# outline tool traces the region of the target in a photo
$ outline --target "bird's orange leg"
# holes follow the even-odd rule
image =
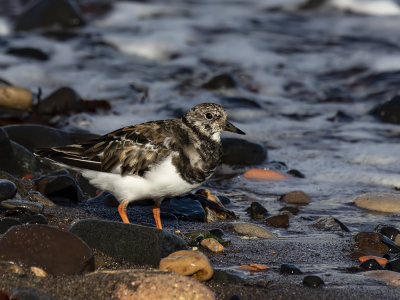
[[[155,205],[154,205],[152,210],[156,225],[157,228],[162,230],[162,226],[160,216],[160,202],[156,201]]]
[[[125,200],[121,202],[118,207],[118,211],[121,218],[124,223],[130,223],[128,219],[126,209],[128,204],[129,203]]]

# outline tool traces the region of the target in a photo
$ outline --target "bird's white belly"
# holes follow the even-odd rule
[[[88,179],[90,183],[99,188],[105,190],[112,192],[118,199],[120,201],[125,200],[132,201],[146,199],[160,199],[166,197],[171,197],[186,193],[199,186],[201,184],[191,184],[182,179],[172,162],[172,157],[170,156],[163,161],[163,162],[146,173],[144,177],[133,175],[122,176],[114,173],[98,172],[90,170],[83,170],[82,175]]]

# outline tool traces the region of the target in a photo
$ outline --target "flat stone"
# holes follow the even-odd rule
[[[0,206],[4,208],[23,208],[28,210],[34,213],[41,213],[43,210],[43,204],[39,202],[35,202],[24,200],[20,200],[12,199],[10,200],[5,200],[0,202]]]
[[[159,269],[163,270],[172,271],[179,273],[179,274],[192,276],[197,279],[201,281],[205,281],[211,279],[213,275],[213,270],[206,256],[198,251],[187,250],[183,250],[172,253],[168,256],[164,258],[160,261]]]
[[[400,286],[400,273],[398,272],[383,270],[379,270],[375,271],[369,271],[362,273],[368,276],[374,277],[374,278],[383,280],[387,283],[386,284],[394,286]]]
[[[351,200],[359,207],[375,211],[392,213],[396,213],[400,212],[400,194],[384,193],[365,193],[367,194],[358,195]]]
[[[215,253],[219,253],[224,251],[224,247],[215,239],[213,238],[205,238],[207,239],[203,239],[200,244],[205,248]]]
[[[276,238],[276,236],[272,233],[266,229],[258,225],[253,224],[244,222],[234,222],[233,224],[232,222],[233,229],[238,233],[243,235],[259,237],[260,238]]]
[[[71,233],[52,227],[45,225],[38,225],[22,225],[12,227],[0,240],[0,260],[5,260],[29,266],[33,266],[40,267],[48,273],[54,275],[68,275],[81,274],[94,269],[94,261],[91,249],[80,239]]]
[[[155,228],[132,224],[99,220],[86,219],[77,222],[70,228],[70,232],[84,240],[91,248],[95,248],[110,256],[142,264],[149,264],[157,267],[161,258],[166,256],[175,251],[180,250],[187,249],[186,242],[178,236]]]
[[[11,181],[3,179],[0,179],[0,201],[10,199],[14,197],[17,191],[17,188],[15,184]]]
[[[309,204],[309,203],[311,199],[312,198],[302,191],[292,191],[288,193],[281,196],[279,200],[284,201],[289,204],[293,204],[304,205]]]

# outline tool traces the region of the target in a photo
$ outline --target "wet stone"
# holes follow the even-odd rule
[[[392,253],[399,253],[400,251],[400,247],[396,245],[395,244],[393,241],[386,236],[383,236],[381,242],[381,243],[385,245],[389,248],[389,252]]]
[[[5,200],[1,202],[0,201],[0,206],[4,208],[12,209],[13,208],[19,208],[26,209],[31,212],[36,213],[41,213],[43,210],[43,204],[39,202],[35,202],[23,200],[16,200],[12,199],[10,200]]]
[[[48,224],[47,218],[42,214],[36,214],[32,215],[25,215],[19,219],[21,223],[26,224]]]
[[[380,242],[374,241],[376,240],[367,239],[363,239],[357,242],[357,248],[364,251],[367,255],[381,256],[385,254],[389,253],[389,247]]]
[[[396,259],[389,261],[386,265],[386,269],[397,272],[400,272],[400,258]]]
[[[10,199],[14,197],[17,191],[17,189],[16,185],[12,182],[8,180],[0,179],[0,201]]]
[[[31,300],[55,300],[55,298],[51,297],[51,296],[40,291],[36,289],[28,287],[17,287],[12,291],[10,296],[12,299]]]
[[[222,238],[225,234],[225,233],[222,229],[218,228],[212,228],[214,229],[210,229],[209,232],[211,234],[217,237],[218,238]]]
[[[400,232],[397,228],[390,226],[383,226],[378,229],[378,232],[387,237],[393,241],[395,241],[395,240],[397,236]]]
[[[294,215],[297,215],[299,211],[300,211],[298,207],[290,206],[285,206],[278,210],[281,212],[285,212],[285,211],[289,212]]]
[[[147,264],[157,266],[161,258],[166,256],[175,251],[180,250],[187,249],[186,242],[178,236],[158,229],[139,225],[116,222],[97,220],[85,219],[77,222],[70,227],[70,232],[76,235],[88,244],[91,248],[95,248],[112,257],[123,259],[141,264]]]
[[[231,224],[234,230],[238,233],[242,235],[259,237],[260,238],[276,238],[276,236],[272,233],[266,229],[258,225],[253,224],[244,222],[236,222]]]
[[[318,276],[314,275],[308,275],[303,278],[303,285],[306,286],[315,288],[320,286],[323,285],[324,285],[324,281]]]
[[[0,220],[0,234],[2,234],[4,233],[13,226],[20,225],[21,225],[21,222],[17,220],[10,218],[3,218],[1,219]]]
[[[163,202],[160,209],[164,212],[168,212],[174,214],[175,216],[191,220],[195,220],[204,221],[206,216],[205,211],[199,201],[188,197],[184,197],[180,198],[172,198],[168,201]]]
[[[304,273],[296,266],[291,264],[282,264],[280,268],[280,272],[281,274],[294,275],[299,275]]]
[[[335,218],[331,216],[326,216],[318,218],[316,221],[313,222],[312,226],[318,229],[326,231],[342,231],[349,232],[350,230],[341,222]]]
[[[258,143],[254,143],[243,139],[235,138],[221,138],[222,146],[222,150],[223,154],[221,160],[222,164],[230,165],[245,166],[257,165],[263,163],[267,158],[267,151],[264,146]]]
[[[302,191],[292,191],[288,193],[281,196],[279,200],[283,201],[289,204],[294,204],[305,205],[309,203],[311,199],[307,194]]]
[[[267,225],[272,226],[278,228],[288,228],[289,226],[289,216],[285,214],[283,214],[281,215],[273,216],[266,219],[265,222]]]
[[[199,251],[183,250],[172,253],[165,258],[161,259],[159,267],[162,270],[174,271],[183,275],[187,275],[192,276],[197,279],[201,281],[205,281],[211,279],[214,273],[212,268],[206,256]]]
[[[382,235],[378,233],[374,232],[359,232],[361,233],[357,233],[354,237],[355,241],[358,241],[366,239],[375,240],[373,241],[380,242],[382,239]]]
[[[298,178],[305,178],[305,175],[301,172],[299,170],[293,169],[291,169],[287,171],[287,174],[291,175]]]
[[[80,274],[94,270],[94,261],[92,251],[82,240],[70,233],[45,225],[19,225],[11,228],[0,240],[0,260],[4,260],[11,261],[28,266],[34,266],[42,268],[48,273],[54,275],[69,275]]]
[[[354,197],[352,201],[358,206],[366,209],[375,211],[392,213],[396,213],[400,212],[400,194],[384,193],[367,193]]]
[[[374,270],[381,270],[384,268],[374,259],[369,259],[360,264],[360,268],[367,271]]]
[[[48,96],[40,102],[38,109],[39,114],[50,114],[48,115],[56,114],[60,114],[64,115],[78,109],[81,98],[77,92],[71,88],[67,87],[63,87],[53,92]]]
[[[259,202],[252,202],[250,206],[246,211],[249,212],[252,219],[260,219],[264,218],[267,213],[268,215],[268,213],[267,209],[262,206]]]
[[[224,248],[216,239],[212,238],[205,238],[207,239],[203,239],[200,244],[205,248],[215,253],[219,253],[224,251]]]

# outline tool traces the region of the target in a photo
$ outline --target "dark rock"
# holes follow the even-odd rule
[[[375,270],[383,270],[383,267],[374,259],[368,259],[360,264],[360,268],[366,271]]]
[[[2,128],[0,128],[0,169],[18,177],[21,177],[26,174],[31,173],[35,173],[38,169],[36,160],[32,153],[24,147],[10,140],[8,136],[6,131]]]
[[[374,241],[376,240],[366,239],[362,239],[357,242],[357,248],[358,248],[366,254],[368,255],[379,256],[389,253],[389,247],[380,242]]]
[[[298,178],[305,178],[305,175],[299,171],[295,169],[290,169],[292,170],[288,170],[287,173],[288,174]]]
[[[379,242],[382,240],[382,235],[378,233],[374,232],[359,232],[361,233],[357,233],[354,237],[355,241],[360,241],[364,239],[369,239],[374,241]]]
[[[3,127],[8,134],[9,138],[15,142],[27,148],[32,151],[37,148],[43,147],[60,146],[71,144],[75,142],[71,137],[70,133],[54,128],[46,126],[33,124],[20,124],[16,125],[9,125]]]
[[[33,215],[28,215],[22,216],[19,220],[24,224],[48,224],[48,222],[46,218],[43,214],[35,214]]]
[[[58,89],[52,93],[39,103],[39,105],[37,109],[40,114],[50,114],[48,115],[57,114],[65,114],[70,112],[76,110],[79,105],[81,98],[76,91],[68,87],[63,87]]]
[[[17,30],[21,30],[25,31],[39,28],[54,27],[65,28],[63,29],[83,26],[85,23],[78,7],[68,0],[38,0],[40,1],[35,1],[20,15],[16,21],[15,28]]]
[[[4,208],[10,209],[19,208],[30,211],[30,212],[35,213],[41,213],[43,210],[43,204],[39,202],[35,202],[31,201],[14,199],[9,199],[11,200],[5,200],[1,202],[0,201],[0,206]]]
[[[12,291],[10,296],[12,299],[27,300],[55,300],[54,298],[44,293],[33,288],[27,287],[17,287]]]
[[[307,194],[302,191],[292,191],[288,193],[281,196],[279,200],[284,201],[289,204],[296,204],[305,205],[309,203],[311,199]]]
[[[231,200],[227,197],[222,195],[218,195],[217,197],[224,206],[229,205],[227,204],[231,204]]]
[[[350,267],[346,268],[346,270],[347,272],[352,274],[359,273],[363,271],[364,270],[358,267]]]
[[[254,100],[242,97],[221,97],[221,104],[226,108],[238,108],[255,109],[259,109],[263,107],[259,104],[259,103]]]
[[[398,95],[394,97],[391,100],[379,105],[372,110],[371,113],[376,116],[384,122],[387,123],[400,124],[400,96]]]
[[[209,90],[228,89],[235,88],[237,84],[235,80],[231,75],[227,74],[221,74],[212,78],[201,86],[201,87]]]
[[[205,211],[199,201],[188,197],[182,197],[178,198],[171,198],[170,201],[164,201],[161,206],[161,210],[164,212],[168,212],[185,219],[193,220],[197,220],[204,221],[206,216]]]
[[[339,221],[335,218],[331,216],[325,216],[317,219],[312,225],[314,227],[321,230],[328,231],[344,231],[349,232],[349,230],[343,223]]]
[[[262,164],[267,158],[267,151],[264,146],[260,144],[247,141],[242,139],[234,138],[221,138],[222,143],[223,155],[221,160],[223,164],[245,166]]]
[[[46,225],[22,225],[12,227],[0,240],[0,260],[4,260],[11,261],[29,266],[36,266],[42,268],[48,273],[54,275],[69,275],[80,274],[94,270],[94,261],[92,251],[83,241],[72,234]]]
[[[244,282],[244,280],[238,276],[235,275],[228,272],[224,270],[215,269],[214,272],[213,279],[212,277],[213,282],[215,282],[223,284],[243,284]]]
[[[265,220],[265,223],[268,225],[279,228],[288,228],[289,226],[289,216],[285,214],[281,215],[279,215],[270,217]]]
[[[397,228],[390,226],[383,226],[378,229],[378,232],[387,237],[393,241],[394,241],[396,237],[400,232]]]
[[[222,229],[218,228],[214,228],[209,230],[210,234],[214,235],[216,237],[221,239],[225,234],[225,233]]]
[[[14,197],[17,191],[17,187],[16,186],[13,182],[8,180],[0,179],[0,201],[10,199]]]
[[[303,284],[304,286],[313,287],[318,287],[322,285],[324,285],[324,281],[318,276],[314,275],[308,275],[303,278]]]
[[[280,212],[285,211],[287,211],[294,215],[297,215],[299,211],[300,211],[298,207],[289,206],[285,206],[280,209],[279,210]]]
[[[263,207],[260,203],[256,202],[252,202],[250,206],[246,211],[249,212],[252,219],[260,219],[264,218],[267,213],[268,215],[268,213],[267,209]]]
[[[395,259],[390,261],[389,260],[385,267],[388,271],[389,270],[397,272],[400,272],[400,258],[397,259]]]
[[[74,178],[70,175],[58,175],[55,173],[51,173],[50,176],[46,176],[39,178],[36,187],[38,191],[46,196],[55,203],[59,205],[70,206],[74,205],[83,199],[83,193]]]
[[[187,249],[185,241],[173,234],[154,228],[138,225],[107,221],[86,219],[77,222],[71,227],[70,232],[76,235],[82,239],[91,247],[99,250],[110,256],[123,259],[141,264],[149,264],[154,266],[158,266],[160,259],[167,256],[171,253],[180,250]]]
[[[400,247],[395,244],[391,239],[384,235],[383,236],[381,242],[389,248],[389,253],[399,253],[400,251]]]
[[[327,119],[328,120],[335,123],[348,123],[353,121],[353,118],[344,112],[339,110],[335,115]]]
[[[296,266],[291,264],[282,264],[280,268],[280,273],[282,274],[295,275],[299,275],[304,273]]]
[[[13,226],[20,225],[22,223],[17,220],[10,218],[3,218],[1,219],[0,220],[0,234],[2,234],[4,233]]]
[[[29,58],[41,61],[47,61],[49,58],[48,54],[39,49],[27,47],[22,47],[20,48],[10,48],[5,52],[8,54],[14,55],[15,56]]]

